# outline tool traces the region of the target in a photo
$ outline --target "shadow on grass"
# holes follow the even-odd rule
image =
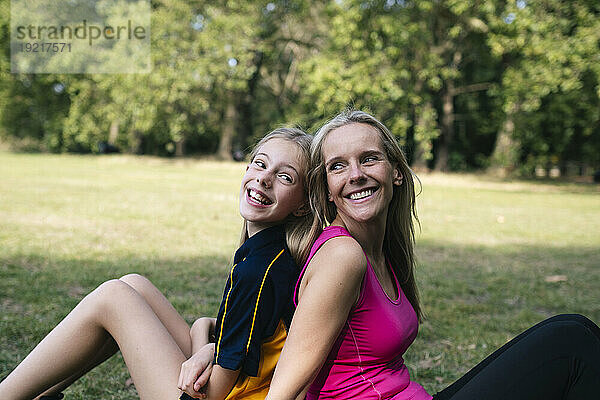
[[[498,309],[488,311],[505,312],[508,307],[511,314],[517,309],[539,310],[540,316],[548,316],[557,312],[579,312],[588,314],[592,319],[600,320],[600,293],[597,289],[600,284],[600,255],[596,247],[514,245],[506,246],[461,246],[430,241],[421,241],[417,247],[419,266],[418,275],[424,303],[434,314],[437,309],[453,306],[486,304]],[[562,276],[557,280],[551,277]]]
[[[215,257],[180,258],[176,259],[161,258],[145,259],[129,257],[125,259],[114,259],[103,261],[82,258],[74,259],[49,259],[41,255],[28,254],[14,257],[0,256],[0,380],[5,377],[62,318],[88,293],[103,282],[133,272],[145,275],[160,289],[189,323],[201,316],[216,316],[230,265],[228,259]],[[131,399],[138,398],[131,386],[125,384],[129,375],[120,357],[115,357],[70,388],[69,398],[102,398]]]
[[[417,247],[419,266],[417,273],[426,320],[422,323],[419,336],[405,357],[414,379],[421,383],[432,393],[445,387],[494,350],[523,330],[551,315],[562,313],[581,313],[596,322],[600,321],[600,258],[597,248],[523,245],[497,246],[459,246],[436,241],[421,240]],[[229,267],[229,259],[212,257],[180,258],[130,258],[101,260],[80,258],[74,259],[48,259],[43,255],[0,256],[0,379],[4,377],[35,345],[54,326],[89,292],[103,281],[136,271],[150,278],[189,322],[202,315],[216,315]],[[69,389],[69,399],[88,398],[92,395],[101,398],[136,399],[135,390],[126,384],[127,370],[118,356]],[[549,282],[547,277],[565,275],[557,282]]]
[[[437,241],[420,241],[417,247],[419,262],[417,277],[421,291],[421,299],[427,318],[421,326],[419,336],[405,358],[414,378],[423,383],[430,392],[436,392],[451,383],[496,349],[518,334],[536,323],[553,315],[564,313],[581,313],[596,322],[600,322],[600,257],[598,249],[593,247],[512,245],[508,246],[458,246]]]

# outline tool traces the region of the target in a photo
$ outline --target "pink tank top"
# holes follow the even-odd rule
[[[309,389],[306,400],[321,399],[382,399],[405,400],[428,400],[433,399],[418,383],[412,382],[402,356],[415,339],[418,329],[418,320],[415,312],[402,290],[394,274],[398,297],[395,301],[390,299],[381,286],[367,257],[367,267],[358,301],[351,311],[343,328],[319,373]],[[312,247],[307,261],[297,282],[294,294],[294,304],[298,303],[297,299],[300,282],[308,264],[321,245],[331,238],[341,236],[351,236],[345,228],[337,226],[328,226],[321,234]]]

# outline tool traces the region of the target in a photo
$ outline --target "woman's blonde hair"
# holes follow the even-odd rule
[[[303,187],[303,194],[305,199],[308,199],[308,173],[310,166],[310,148],[312,140],[312,136],[297,128],[293,128],[282,127],[274,130],[265,136],[255,145],[253,150],[250,155],[250,161],[252,162],[262,145],[273,139],[280,139],[287,140],[297,145],[299,150],[301,166],[300,177]],[[286,242],[291,254],[298,266],[304,265],[308,256],[312,243],[307,235],[307,233],[311,227],[313,219],[313,214],[306,203],[306,213],[300,216],[291,214],[285,219]],[[248,238],[247,221],[244,220],[241,234],[240,245],[244,243]]]
[[[414,228],[413,219],[418,222],[415,203],[414,175],[408,164],[406,157],[392,134],[384,124],[366,112],[354,110],[345,110],[324,124],[316,134],[311,145],[311,162],[312,168],[309,175],[309,194],[310,204],[315,214],[310,234],[314,236],[320,233],[319,228],[328,225],[335,219],[337,212],[335,203],[328,201],[328,191],[325,164],[322,152],[323,143],[328,134],[332,131],[343,126],[357,123],[366,124],[374,128],[377,132],[389,161],[398,168],[402,175],[403,179],[401,186],[394,185],[393,196],[388,211],[383,248],[384,253],[400,282],[403,291],[413,307],[419,319],[423,317],[420,305],[418,291],[414,275],[415,263],[414,250]]]

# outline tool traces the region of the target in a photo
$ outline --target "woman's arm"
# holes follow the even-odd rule
[[[321,367],[345,323],[352,308],[357,302],[366,267],[366,259],[360,246],[354,239],[347,237],[337,237],[329,240],[319,249],[310,262],[302,283],[300,298],[282,354],[278,362],[267,398],[269,400],[285,400],[301,398]]]

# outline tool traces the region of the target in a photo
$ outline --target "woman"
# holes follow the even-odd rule
[[[371,115],[358,111],[348,111],[336,116],[319,130],[311,147],[310,199],[316,215],[315,228],[328,224],[314,244],[296,289],[298,304],[287,341],[277,367],[267,399],[272,400],[296,398],[319,399],[362,399],[427,400],[432,398],[421,386],[411,380],[401,357],[415,338],[421,313],[413,271],[413,230],[412,217],[416,218],[413,178],[405,158],[389,130]],[[595,398],[600,391],[600,329],[583,316],[556,316],[533,327],[497,351],[448,388],[436,395],[435,399],[572,399]]]

